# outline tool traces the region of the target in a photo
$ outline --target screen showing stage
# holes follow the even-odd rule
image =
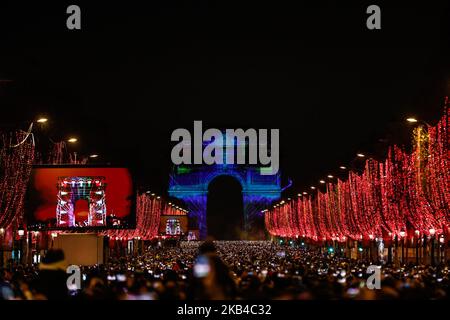
[[[162,215],[160,218],[159,234],[169,236],[177,236],[185,234],[188,232],[188,219],[187,215]]]
[[[135,194],[132,177],[128,169],[124,168],[84,167],[55,167],[34,167],[27,199],[28,225],[30,229],[62,229],[85,228],[135,228]]]

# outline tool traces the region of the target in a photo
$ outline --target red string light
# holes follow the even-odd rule
[[[34,143],[32,137],[27,133],[20,131],[18,132],[2,134],[0,137],[2,145],[0,152],[0,227],[5,228],[10,227],[14,222],[18,223],[22,223],[24,211],[24,197],[31,171],[34,158]]]
[[[331,239],[338,240],[348,237],[354,239],[372,239],[388,234],[392,237],[407,234],[429,234],[432,229],[438,234],[448,232],[450,228],[450,142],[449,125],[450,113],[446,103],[444,115],[436,126],[427,128],[419,127],[415,130],[414,149],[409,155],[396,145],[390,147],[386,161],[380,162],[370,159],[366,161],[364,171],[360,174],[350,171],[345,181],[338,180],[336,184],[328,184],[325,192],[319,192],[314,196],[299,197],[288,204],[281,203],[264,213],[266,227],[270,235],[288,237],[306,237],[315,240]]]
[[[127,230],[110,230],[103,233],[113,239],[128,239],[138,238],[142,240],[150,240],[156,238],[159,234],[160,218],[162,214],[178,216],[187,214],[187,212],[181,208],[172,206],[165,202],[162,198],[153,196],[146,193],[137,196],[136,223],[136,228]]]

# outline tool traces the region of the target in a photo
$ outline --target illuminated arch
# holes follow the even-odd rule
[[[279,199],[281,194],[280,175],[260,175],[260,167],[241,165],[219,164],[215,165],[189,166],[181,166],[175,167],[170,177],[169,190],[169,195],[182,200],[186,203],[191,217],[196,217],[201,238],[207,237],[206,212],[206,207],[209,183],[217,177],[222,175],[234,177],[241,184],[242,190],[244,209],[244,231],[248,234],[253,237],[258,233],[257,237],[261,238],[263,230],[256,227],[260,225],[263,219],[261,211],[273,201]]]

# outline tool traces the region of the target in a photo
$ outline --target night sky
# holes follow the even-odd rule
[[[203,120],[205,127],[230,128],[279,128],[281,135],[281,168],[284,185],[290,177],[294,182],[291,193],[305,190],[327,174],[337,174],[341,165],[359,167],[354,155],[359,151],[381,158],[387,144],[408,143],[412,129],[403,121],[410,114],[434,124],[442,114],[443,101],[450,88],[449,49],[449,4],[443,1],[378,3],[382,11],[382,30],[371,31],[366,28],[366,7],[372,2],[352,1],[311,1],[303,5],[274,2],[269,3],[236,1],[209,2],[205,1],[124,1],[114,4],[109,1],[36,1],[28,5],[14,1],[2,1],[0,5],[0,79],[14,80],[0,83],[0,123],[16,123],[45,115],[50,119],[47,130],[36,134],[42,139],[48,135],[55,141],[74,135],[80,139],[76,150],[83,154],[100,153],[99,161],[134,167],[139,185],[161,194],[166,192],[170,168],[171,132],[178,127],[193,130],[193,120]],[[82,9],[82,31],[66,30],[66,6],[77,3]]]

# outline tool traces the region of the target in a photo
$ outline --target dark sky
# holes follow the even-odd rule
[[[36,1],[28,5],[14,1],[1,1],[0,8],[0,78],[14,81],[0,84],[0,123],[19,122],[44,113],[50,120],[46,134],[58,140],[73,134],[80,138],[79,153],[101,153],[101,160],[134,167],[140,185],[160,193],[166,191],[170,166],[170,134],[177,127],[192,129],[194,120],[203,120],[205,127],[236,128],[278,128],[281,132],[282,173],[285,182],[289,176],[295,181],[291,192],[302,191],[328,173],[337,173],[339,164],[350,166],[357,151],[378,155],[386,143],[407,142],[411,132],[403,120],[410,114],[434,123],[441,115],[443,98],[449,91],[449,5],[444,1],[378,3],[382,10],[382,30],[370,31],[365,28],[367,1],[308,1],[294,7],[291,2],[205,1],[166,1],[122,1],[116,4],[106,1]],[[66,30],[66,6],[77,3],[82,8],[82,31]],[[388,137],[382,144],[377,140]]]

